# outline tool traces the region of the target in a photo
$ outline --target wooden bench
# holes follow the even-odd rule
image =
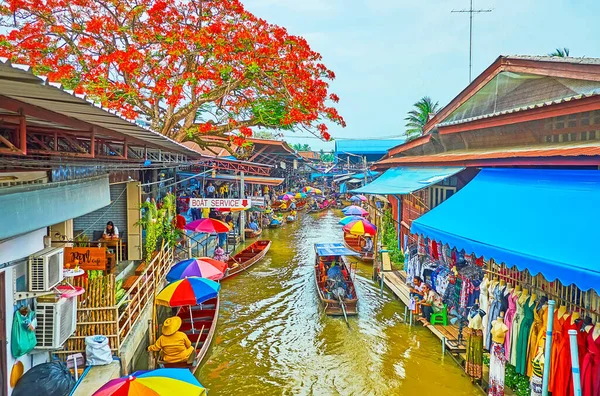
[[[134,283],[138,280],[139,276],[135,275],[128,277],[124,282],[122,286],[124,290],[128,291],[133,287]]]
[[[136,268],[135,273],[135,275],[138,276],[142,275],[146,268],[146,264],[147,263],[143,262]]]

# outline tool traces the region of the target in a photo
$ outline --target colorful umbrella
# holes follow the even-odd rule
[[[346,216],[339,221],[339,224],[344,225],[346,225],[350,223],[351,222],[363,219],[361,216]]]
[[[375,235],[377,231],[377,227],[371,223],[364,219],[355,221],[349,223],[343,227],[343,231],[355,235],[364,235],[366,234]]]
[[[217,210],[220,212],[238,212],[246,210],[248,208],[218,208]]]
[[[198,305],[209,299],[216,297],[220,289],[220,284],[212,280],[196,277],[189,277],[182,280],[172,282],[162,289],[156,297],[156,304],[171,307],[175,307],[189,305]]]
[[[206,390],[198,381],[194,376],[189,369],[164,368],[150,371],[139,371],[127,376],[111,380],[95,392],[92,396],[122,396],[139,395],[158,396],[179,394],[177,395],[206,396]]]
[[[285,194],[282,196],[278,198],[285,201],[287,201],[294,200],[294,196],[290,194]]]
[[[195,258],[182,261],[176,264],[171,268],[166,277],[167,281],[172,282],[183,279],[187,277],[199,277],[214,280],[218,280],[222,279],[228,267],[227,263],[209,258],[204,257],[202,258]]]
[[[301,191],[305,193],[310,193],[314,188],[309,186],[305,186]]]
[[[321,190],[317,188],[314,188],[309,192],[313,194],[318,194],[318,195],[322,194],[322,190]]]
[[[295,194],[295,196],[296,199],[302,199],[307,197],[308,196],[304,193],[299,193],[301,192]]]
[[[368,198],[366,196],[362,195],[359,195],[357,196],[361,201],[366,202],[368,201]]]
[[[352,196],[350,199],[350,201],[355,202],[359,202],[362,200],[358,197],[360,196]]]
[[[363,216],[369,213],[364,209],[358,206],[353,205],[347,207],[342,210],[343,213],[348,216],[351,215]]]
[[[201,233],[224,233],[230,231],[231,229],[227,224],[221,221],[215,219],[207,218],[203,218],[191,222],[186,225],[185,229]]]

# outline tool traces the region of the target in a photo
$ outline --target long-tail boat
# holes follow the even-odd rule
[[[360,255],[361,260],[367,262],[374,262],[374,252],[366,252],[362,250],[361,242],[361,237],[359,236],[348,233],[344,233],[344,244],[347,248]]]
[[[323,305],[327,315],[338,316],[343,316],[345,317],[358,314],[357,303],[358,305],[358,298],[353,280],[351,275],[350,266],[347,260],[344,256],[352,256],[357,254],[347,249],[342,243],[324,243],[315,245],[316,256],[314,269],[315,273],[315,280],[319,297]]]
[[[187,335],[195,349],[195,356],[186,362],[170,363],[159,360],[160,367],[169,368],[188,368],[193,374],[199,368],[209,349],[214,335],[218,319],[219,305],[219,297],[210,299],[199,305],[193,306],[184,306],[179,308],[177,315],[182,319],[182,324],[179,330]]]
[[[257,229],[259,230],[255,231],[249,228],[246,228],[244,232],[245,232],[245,237],[248,238],[255,238],[259,237],[262,233],[262,229]]]
[[[228,269],[223,279],[229,278],[247,269],[256,263],[264,257],[270,248],[271,244],[271,240],[260,240],[253,243],[238,253],[231,257],[227,260]]]

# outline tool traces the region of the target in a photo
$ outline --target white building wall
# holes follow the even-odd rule
[[[8,342],[7,347],[7,356],[3,357],[6,360],[7,374],[9,378],[13,365],[18,361],[12,356],[11,347],[12,319],[18,302],[14,300],[14,291],[17,280],[22,276],[27,276],[26,262],[26,258],[30,255],[44,248],[43,240],[47,232],[46,227],[26,234],[5,240],[0,241],[0,266],[5,267],[0,269],[5,275],[5,281],[6,289],[5,293],[6,307],[0,307],[6,311],[6,333]],[[25,371],[36,365],[49,361],[49,354],[45,352],[34,351],[18,359],[23,363]],[[12,389],[8,384],[8,395],[12,394]],[[32,300],[25,300],[31,305]]]

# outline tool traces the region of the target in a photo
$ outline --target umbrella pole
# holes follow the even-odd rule
[[[189,310],[190,317],[192,329],[192,334],[195,334],[195,330],[193,318],[191,307],[191,305],[188,306]]]

